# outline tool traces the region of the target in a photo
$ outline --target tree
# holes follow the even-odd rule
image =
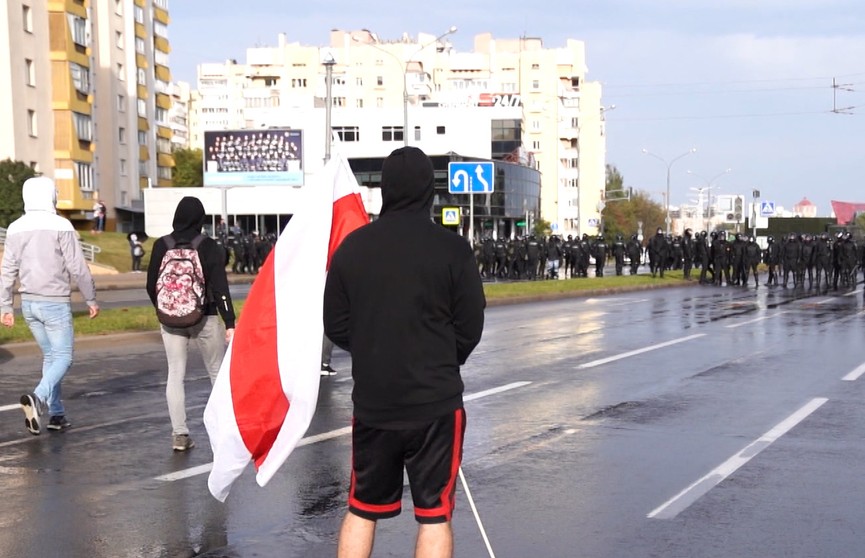
[[[6,228],[13,221],[22,215],[24,211],[22,192],[23,183],[29,178],[35,176],[35,171],[23,162],[7,159],[0,162],[0,227]]]
[[[631,188],[624,188],[624,178],[615,167],[607,164],[605,191],[607,193],[605,206],[601,214],[603,223],[604,233],[608,238],[620,234],[626,239],[633,234],[637,234],[640,222],[642,222],[642,229],[645,237],[651,236],[657,228],[664,226],[665,210],[660,204],[652,200],[650,196],[644,191],[635,191]]]
[[[178,148],[173,153],[175,164],[172,174],[174,186],[181,187],[198,187],[203,186],[203,153],[201,149],[192,149]]]

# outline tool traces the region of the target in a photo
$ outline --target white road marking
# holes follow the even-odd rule
[[[846,297],[853,296],[859,294],[863,292],[863,289],[857,289],[855,290],[844,294],[841,296],[848,296]]]
[[[813,304],[820,305],[825,304],[833,301],[837,298],[835,297],[828,297],[830,298],[826,298],[815,303]]]
[[[579,365],[574,369],[585,369],[594,367],[641,354],[680,343],[684,342],[705,336],[705,333],[699,333],[665,342],[630,351],[609,357],[585,363]]]
[[[753,442],[703,477],[692,484],[678,494],[649,513],[646,518],[655,519],[672,519],[736,471],[827,402],[827,398],[814,398],[805,405]]]
[[[12,404],[14,405],[10,405],[0,406],[0,412],[7,411],[16,410],[20,410],[20,407],[21,408],[19,404]]]
[[[788,313],[788,311],[781,311],[771,315],[758,317],[747,321],[734,324],[730,324],[725,326],[727,328],[737,328],[742,326],[751,324],[776,317],[777,316]]]
[[[208,473],[212,470],[213,462],[159,476],[154,478],[154,480],[166,482],[172,482]],[[353,429],[349,426],[319,434],[305,437],[298,442],[297,447],[313,444],[348,435],[349,435]],[[519,388],[533,383],[529,381],[520,381],[493,388],[465,396],[463,401],[471,401]]]
[[[843,381],[856,381],[865,371],[865,363],[863,363],[842,378]]]

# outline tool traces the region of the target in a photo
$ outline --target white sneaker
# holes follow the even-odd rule
[[[26,394],[21,396],[20,401],[20,405],[25,415],[25,425],[29,432],[34,435],[39,435],[41,431],[40,424],[40,413],[41,401],[33,394]]]

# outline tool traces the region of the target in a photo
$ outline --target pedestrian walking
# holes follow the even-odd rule
[[[350,504],[339,534],[338,557],[367,557],[371,554],[377,521],[400,514],[404,468],[408,475],[418,527],[415,556],[452,556],[453,549],[452,519],[456,481],[461,460],[465,425],[460,368],[480,341],[483,329],[485,300],[480,276],[470,245],[461,237],[432,222],[430,214],[434,193],[434,173],[431,161],[419,148],[405,147],[393,151],[382,164],[382,207],[379,219],[349,234],[335,253],[326,280],[324,303],[324,333],[338,346],[352,353],[353,411]]]
[[[94,202],[93,213],[94,225],[93,232],[96,234],[104,233],[107,207],[100,199]]]
[[[146,252],[141,241],[136,234],[132,233],[129,238],[132,261],[132,271],[135,273],[141,273],[141,261]]]
[[[77,234],[70,221],[56,214],[56,188],[53,180],[47,177],[35,177],[25,181],[22,192],[25,213],[8,227],[0,273],[0,323],[7,327],[14,326],[13,301],[13,287],[18,280],[22,315],[43,354],[42,377],[34,392],[21,395],[20,404],[25,416],[25,426],[32,435],[40,435],[42,428],[42,415],[46,410],[48,414],[47,430],[59,431],[71,427],[62,399],[62,381],[72,364],[74,336],[71,306],[71,282],[75,283],[87,304],[90,318],[95,318],[99,313],[94,282],[84,257]]]
[[[226,346],[232,338],[235,325],[235,315],[229,290],[223,250],[215,241],[201,233],[206,211],[198,198],[186,196],[178,203],[173,220],[173,232],[154,242],[148,269],[146,290],[157,312],[168,366],[166,397],[172,429],[172,446],[174,451],[186,451],[195,445],[189,433],[185,403],[185,382],[189,341],[195,341],[212,384],[215,380],[224,356]]]

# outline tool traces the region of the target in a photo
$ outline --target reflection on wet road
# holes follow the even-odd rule
[[[860,529],[865,513],[854,496],[865,491],[860,472],[865,453],[860,434],[865,430],[865,354],[862,343],[865,326],[863,292],[693,287],[490,308],[483,341],[464,368],[468,420],[464,471],[496,556],[682,557],[861,556]],[[29,358],[4,361],[0,378],[0,556],[138,557],[143,556],[332,556],[349,485],[350,357],[337,351],[334,361],[340,375],[322,379],[319,407],[306,439],[266,488],[257,487],[251,469],[241,477],[224,505],[211,498],[205,485],[212,458],[200,418],[210,385],[197,356],[192,359],[186,395],[192,429],[199,446],[187,454],[173,454],[165,400],[165,362],[161,345],[113,346],[107,341],[104,350],[81,351],[63,389],[73,428],[65,433],[28,436],[15,400],[35,382],[40,364]],[[409,556],[415,533],[408,494],[401,517],[380,523],[374,556]],[[458,489],[455,535],[458,557],[488,555],[462,489]]]

